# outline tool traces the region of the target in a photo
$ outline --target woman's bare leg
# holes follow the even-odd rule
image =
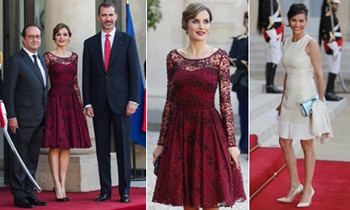
[[[62,148],[60,152],[59,161],[60,163],[59,170],[60,168],[59,175],[63,197],[66,197],[66,193],[65,189],[66,179],[69,162],[70,154],[69,155],[70,149],[68,148]]]
[[[311,140],[301,140],[301,144],[304,154],[305,159],[304,163],[305,171],[305,180],[303,193],[300,202],[305,203],[309,202],[311,197],[312,191],[312,181],[314,173],[315,163],[315,155],[313,143],[313,139],[309,139]]]
[[[288,193],[286,197],[290,197],[300,185],[300,181],[299,180],[297,171],[296,158],[293,146],[292,144],[293,140],[291,139],[287,139],[279,138],[279,143],[282,149],[284,158],[289,174],[290,183],[290,187]]]
[[[60,149],[58,148],[50,148],[48,157],[51,171],[54,183],[54,190],[55,188],[57,198],[61,198],[65,197],[62,191],[60,180],[60,176],[59,171],[60,170],[59,155]]]

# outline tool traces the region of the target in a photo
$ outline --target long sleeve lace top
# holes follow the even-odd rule
[[[229,80],[230,72],[230,67],[228,55],[224,50],[220,49],[208,57],[200,59],[189,59],[182,56],[177,50],[173,50],[168,54],[166,63],[167,67],[167,95],[162,118],[161,130],[158,142],[158,145],[163,145],[166,140],[166,136],[169,128],[169,125],[174,118],[174,111],[177,109],[215,109],[214,100],[216,89],[219,84],[220,102],[221,122],[224,128],[229,147],[234,147],[236,144],[234,129],[234,125],[232,108],[230,96],[230,84]],[[197,73],[188,75],[188,71]],[[218,123],[214,121],[211,123]]]

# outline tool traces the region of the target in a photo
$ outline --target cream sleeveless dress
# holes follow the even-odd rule
[[[277,132],[278,136],[285,139],[311,139],[315,137],[312,134],[312,127],[310,117],[304,117],[300,108],[300,103],[309,99],[317,94],[317,90],[313,79],[314,69],[309,55],[305,52],[305,48],[307,45],[313,38],[305,34],[301,39],[295,42],[292,42],[292,36],[286,39],[283,49],[283,55],[282,60],[283,64],[286,68],[286,83],[283,100],[280,113],[280,119]]]

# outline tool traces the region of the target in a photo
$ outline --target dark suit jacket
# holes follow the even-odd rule
[[[90,38],[84,42],[83,63],[83,93],[84,105],[91,104],[95,115],[100,115],[108,103],[115,114],[125,114],[128,101],[133,101],[139,103],[140,80],[139,67],[139,61],[135,39],[131,36],[118,30],[116,30],[110,56],[108,71],[106,73],[104,62],[102,55],[101,36],[101,32]]]
[[[47,105],[47,100],[48,88],[44,86],[41,73],[35,67],[34,63],[26,52],[22,48],[22,50],[10,57],[6,62],[4,71],[3,94],[3,99],[7,112],[7,119],[16,118],[19,126],[36,126],[43,122]],[[46,72],[46,81],[48,81],[47,76],[46,64],[43,57],[39,55],[40,61]]]

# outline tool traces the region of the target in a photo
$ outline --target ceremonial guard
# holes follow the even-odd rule
[[[232,85],[232,91],[236,91],[239,104],[240,128],[241,132],[241,136],[239,146],[241,153],[248,153],[248,45],[249,41],[248,32],[248,28],[249,24],[248,19],[248,11],[245,11],[244,16],[244,20],[243,24],[246,28],[246,32],[242,35],[237,36],[232,39],[234,39],[229,53],[230,65],[237,68],[234,74],[230,78]]]
[[[327,55],[327,60],[329,67],[329,71],[327,84],[325,92],[325,96],[326,100],[333,101],[338,101],[344,98],[336,95],[334,89],[335,78],[340,71],[340,66],[342,50],[342,42],[343,42],[340,24],[338,19],[336,15],[336,10],[337,12],[339,6],[340,0],[324,0],[322,7],[322,11],[321,16],[319,34],[319,44],[321,45],[323,39],[324,49]]]
[[[266,42],[267,50],[266,55],[267,53],[266,71],[265,69],[266,77],[266,93],[282,93],[283,91],[277,88],[274,84],[274,79],[276,71],[277,66],[282,58],[281,44],[283,40],[283,33],[284,27],[282,15],[282,11],[278,2],[278,0],[259,0],[259,4],[258,21],[257,28],[260,34],[262,32]]]

